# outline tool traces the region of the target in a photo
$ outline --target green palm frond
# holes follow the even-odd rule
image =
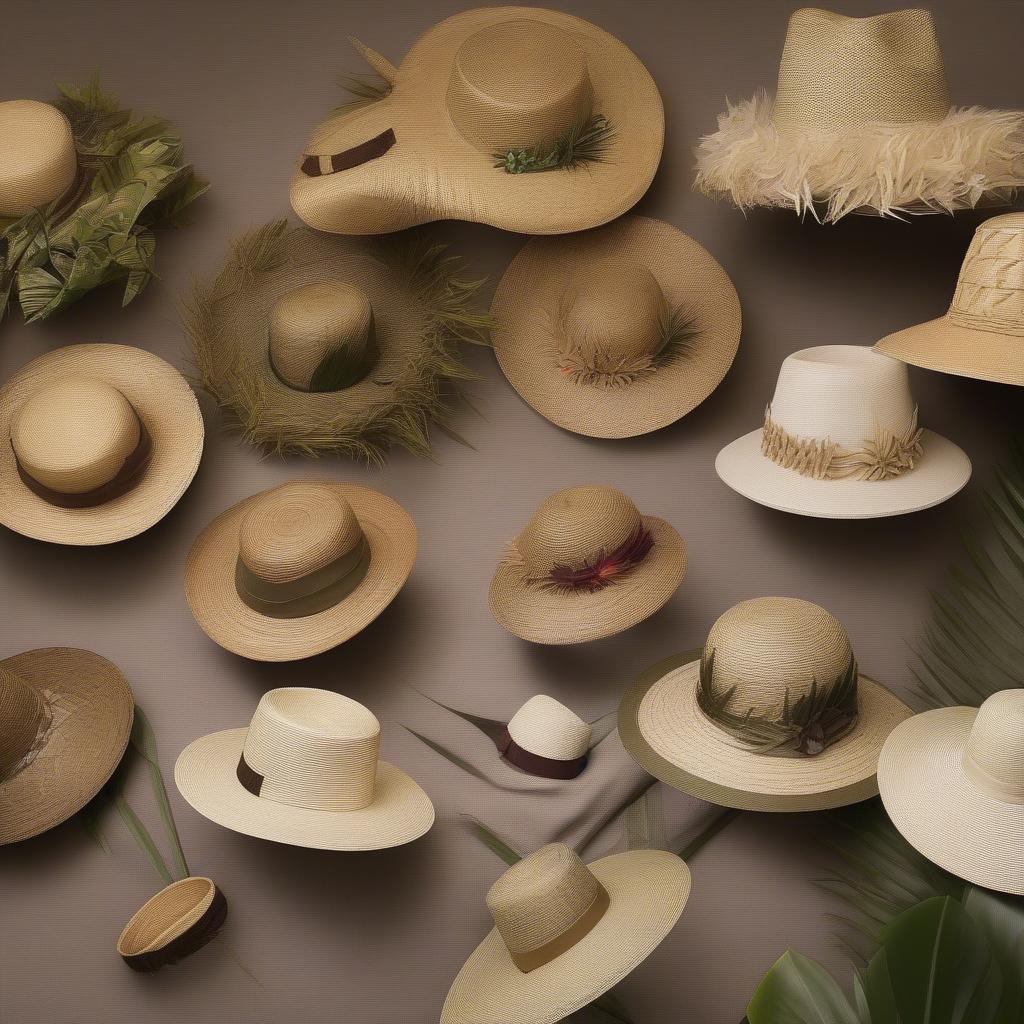
[[[572,170],[588,163],[600,162],[605,159],[615,133],[607,118],[596,115],[575,125],[548,144],[528,149],[509,149],[493,153],[494,166],[510,174],[532,173],[559,170]]]

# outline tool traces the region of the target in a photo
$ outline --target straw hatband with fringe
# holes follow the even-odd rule
[[[566,780],[579,776],[586,767],[591,741],[592,727],[560,702],[546,695],[539,694],[530,698],[513,716],[498,737],[499,750],[506,761],[523,771],[542,778]]]

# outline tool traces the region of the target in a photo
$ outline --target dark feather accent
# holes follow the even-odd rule
[[[593,560],[580,567],[558,564],[553,567],[547,577],[541,581],[546,587],[560,591],[593,593],[611,585],[643,561],[654,546],[653,536],[645,527],[639,527],[626,541],[610,552],[600,551]]]

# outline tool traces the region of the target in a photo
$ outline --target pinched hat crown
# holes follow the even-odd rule
[[[1024,689],[1017,688],[998,692],[987,698],[980,708],[971,729],[964,756],[964,765],[970,777],[981,789],[994,798],[1013,803],[1024,803]]]
[[[589,749],[592,729],[590,725],[581,719],[570,709],[558,701],[546,695],[540,694],[532,697],[518,710],[509,722],[507,727],[510,737],[519,747],[533,755],[560,761],[568,761],[585,757]]]
[[[0,101],[0,218],[20,217],[61,197],[74,183],[77,171],[77,159],[74,141],[69,122],[59,110],[48,104],[30,100]]]
[[[0,666],[0,720],[3,724],[0,734],[0,783],[13,776],[25,766],[36,748],[39,740],[46,732],[50,719],[50,713],[39,693],[14,674]]]

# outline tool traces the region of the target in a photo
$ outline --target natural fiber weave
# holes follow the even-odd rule
[[[4,140],[0,153],[0,219],[20,218],[34,209],[60,199],[73,185],[77,174],[77,161],[74,136],[67,118],[56,108],[48,104],[31,100],[0,101],[0,139]]]
[[[531,753],[543,757],[567,761],[586,756],[590,748],[591,726],[560,702],[546,695],[539,694],[530,698],[515,714],[507,725],[508,733],[518,746]]]

